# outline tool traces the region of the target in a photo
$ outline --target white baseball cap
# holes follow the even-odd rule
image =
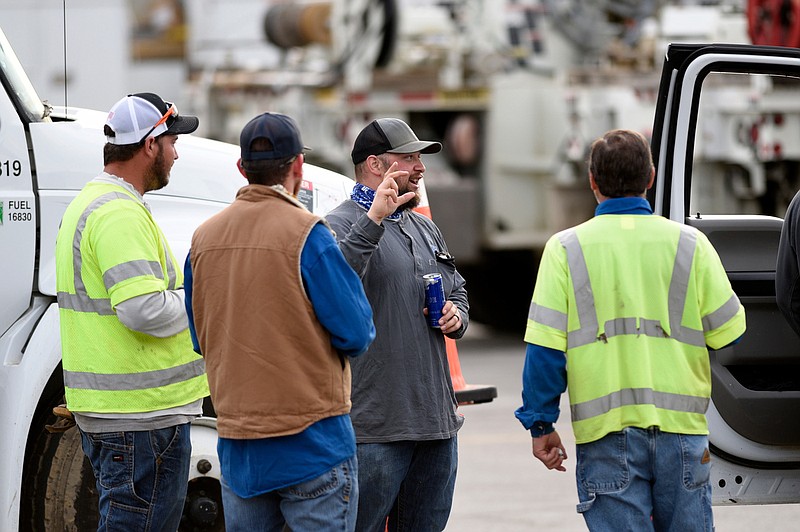
[[[106,125],[113,131],[113,136],[106,136],[107,142],[117,145],[128,145],[143,142],[146,138],[151,136],[155,137],[165,133],[177,135],[191,133],[196,130],[199,124],[198,118],[194,116],[180,116],[175,105],[165,101],[155,94],[151,93],[138,93],[126,96],[117,102],[111,109],[106,120]]]

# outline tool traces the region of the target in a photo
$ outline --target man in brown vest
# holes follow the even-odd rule
[[[355,524],[358,494],[355,436],[349,415],[351,376],[348,358],[363,354],[375,336],[371,308],[358,277],[346,262],[326,221],[308,211],[296,198],[303,179],[304,148],[296,123],[286,115],[265,113],[251,120],[242,130],[240,169],[251,184],[241,188],[232,204],[200,226],[194,234],[187,266],[187,304],[198,351],[205,356],[212,400],[216,409],[226,530],[281,530],[285,523],[293,530],[352,530]]]

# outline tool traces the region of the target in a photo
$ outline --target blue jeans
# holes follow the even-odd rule
[[[363,443],[357,445],[359,465],[359,481],[361,493],[356,530],[360,532],[384,532],[388,518],[388,531],[440,532],[444,529],[450,514],[455,485],[458,457],[457,440],[455,436],[451,439],[427,441],[408,441],[385,443]]]
[[[280,532],[286,524],[292,531],[326,531],[335,532],[350,531],[354,530],[359,494],[358,477],[358,466],[355,455],[317,478],[250,498],[239,497],[230,489],[223,476],[221,480],[226,532]]]
[[[580,502],[577,507],[591,531],[668,531],[672,532],[713,531],[713,521],[711,504],[710,459],[707,436],[666,433],[654,427],[643,429],[629,427],[620,432],[610,433],[598,441],[578,445],[576,473],[577,489]]]
[[[140,531],[176,531],[180,523],[187,491],[191,452],[190,423],[157,430],[102,433],[81,433],[83,450],[92,465],[99,495],[99,516],[98,531],[115,530]]]

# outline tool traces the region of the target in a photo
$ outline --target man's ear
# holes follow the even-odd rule
[[[242,160],[240,157],[237,161],[236,165],[239,171],[243,177],[247,178],[245,171],[242,164]]]
[[[303,171],[304,158],[304,154],[300,153],[292,163],[292,171],[299,173],[299,176],[302,177]]]
[[[290,185],[286,187],[292,195],[296,197],[299,193],[303,179],[303,172],[304,156],[301,152],[291,164],[289,175],[285,182],[285,186]]]
[[[595,191],[599,190],[593,175],[590,171],[588,175],[589,177],[589,181],[591,190]]]
[[[370,169],[374,174],[378,175],[382,175],[383,171],[382,164],[380,160],[379,160],[377,156],[372,155],[368,157],[368,164]]]
[[[143,143],[143,150],[145,154],[149,156],[152,154],[157,155],[156,150],[161,148],[160,147],[156,148],[156,146],[158,143],[158,137],[147,137]]]

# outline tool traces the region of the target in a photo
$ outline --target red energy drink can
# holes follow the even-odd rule
[[[439,320],[442,316],[442,310],[445,300],[441,273],[431,273],[423,276],[425,291],[426,306],[428,310],[427,320],[430,327],[439,328]]]

